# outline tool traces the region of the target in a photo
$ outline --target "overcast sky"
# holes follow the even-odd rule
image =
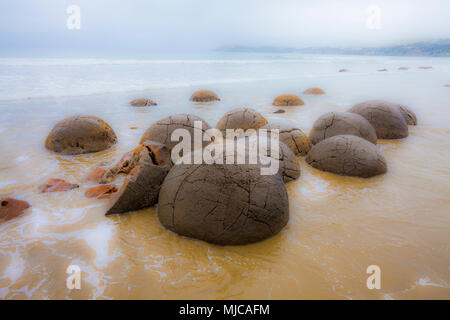
[[[87,54],[106,55],[113,53],[140,55],[150,52],[186,52],[207,51],[222,45],[230,44],[288,46],[292,47],[321,46],[378,45],[413,39],[436,38],[450,38],[450,0],[167,0],[0,0],[0,55],[68,55]],[[81,30],[69,30],[66,25],[69,16],[66,11],[69,5],[78,5],[81,11]],[[367,28],[369,16],[368,8],[374,5],[380,9],[380,29]]]

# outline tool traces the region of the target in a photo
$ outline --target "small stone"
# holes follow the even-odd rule
[[[72,190],[73,189],[77,188],[80,186],[77,184],[71,184],[61,179],[58,179],[52,178],[47,181],[47,183],[40,186],[39,189],[41,193],[55,192]]]

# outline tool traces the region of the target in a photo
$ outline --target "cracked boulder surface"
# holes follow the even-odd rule
[[[99,118],[94,116],[83,116],[79,115],[66,118],[58,122],[53,128],[47,137],[45,143],[46,148],[52,151],[65,155],[75,155],[101,151],[109,148],[117,142],[117,137],[113,130],[106,122]]]
[[[409,125],[417,125],[417,118],[415,114],[411,109],[404,105],[398,105],[398,107],[405,120],[408,126]]]
[[[5,198],[0,200],[0,223],[8,221],[19,216],[23,214],[26,209],[30,207],[29,203],[25,201],[12,198]]]
[[[366,178],[386,173],[387,171],[387,165],[384,157],[379,149],[372,143],[359,137],[350,135],[339,135],[324,140],[312,147],[306,158],[306,162],[315,168],[326,171],[342,175],[355,176]]]
[[[289,147],[290,150],[297,156],[305,156],[309,151],[311,147],[310,139],[306,135],[302,130],[294,125],[287,121],[272,120],[266,125],[260,128],[263,129],[267,129],[268,133],[269,133],[271,129],[279,129],[279,140]]]
[[[141,209],[152,206],[157,203],[161,184],[172,166],[170,153],[166,146],[157,142],[147,141],[134,150],[128,166],[130,170],[123,184],[118,192],[111,195],[111,197],[106,215],[124,213]]]
[[[408,129],[407,124],[397,105],[385,101],[373,100],[359,103],[350,108],[348,112],[359,114],[369,121],[374,128],[378,139],[400,139],[408,136]]]
[[[130,103],[131,106],[141,107],[148,106],[155,106],[158,104],[156,103],[150,99],[146,98],[139,98],[132,100]]]
[[[220,101],[220,99],[213,91],[207,90],[198,90],[191,95],[190,100],[194,102],[207,102]]]
[[[282,94],[275,98],[272,104],[275,106],[295,106],[304,105],[304,103],[302,99],[301,99],[297,96],[293,94]]]
[[[279,233],[289,220],[289,207],[288,196],[283,182],[279,174],[271,175],[261,175],[259,165],[220,164],[181,164],[174,166],[165,179],[159,196],[158,217],[163,226],[172,231],[181,235],[220,245],[242,245],[263,240]]]
[[[352,135],[360,137],[377,145],[377,136],[374,128],[365,118],[358,114],[347,112],[330,112],[319,117],[315,122],[309,134],[309,138],[312,144],[314,145],[328,138],[338,135]]]
[[[304,94],[317,95],[321,95],[325,94],[325,91],[318,87],[311,87],[313,88],[309,88],[302,92]]]
[[[226,129],[241,129],[245,130],[252,129],[256,130],[268,123],[265,117],[263,116],[255,110],[250,108],[236,108],[225,113],[219,120],[217,124],[217,129],[219,129],[225,137]]]
[[[158,142],[165,145],[171,151],[173,147],[181,141],[171,141],[171,136],[173,132],[177,129],[184,129],[188,130],[191,136],[191,150],[195,149],[194,148],[194,121],[202,121],[202,136],[208,135],[205,131],[211,128],[208,123],[199,117],[194,115],[188,114],[179,114],[164,118],[158,121],[153,124],[146,130],[141,138],[140,143],[143,143],[148,140]],[[210,141],[203,141],[203,147],[212,142]]]

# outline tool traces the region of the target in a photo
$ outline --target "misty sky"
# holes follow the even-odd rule
[[[0,55],[5,56],[61,55],[70,56],[81,54],[108,55],[112,53],[139,55],[152,52],[196,52],[207,51],[223,45],[236,44],[256,46],[266,45],[296,47],[319,46],[380,45],[405,40],[431,38],[450,38],[450,0],[219,0],[21,0],[0,0]],[[81,30],[69,30],[66,26],[68,15],[65,11],[69,5],[78,5],[81,10]],[[366,24],[369,14],[367,10],[370,5],[379,6],[381,30],[369,29]]]

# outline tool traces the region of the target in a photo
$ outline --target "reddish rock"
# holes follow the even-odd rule
[[[420,66],[419,69],[428,70],[428,69],[432,69],[432,67],[430,66]]]
[[[0,203],[0,223],[6,221],[10,220],[16,217],[21,215],[25,210],[26,209],[30,207],[30,205],[28,202],[11,198],[4,198]]]
[[[340,69],[339,72],[346,72],[350,71],[348,70],[344,68],[345,69]]]
[[[279,109],[275,111],[272,113],[278,114],[287,112],[283,109]]]
[[[379,69],[378,72],[385,72],[389,70],[384,68],[383,69]]]
[[[106,171],[105,169],[97,167],[91,169],[88,175],[85,179],[86,182],[90,182],[94,183],[99,184],[102,179],[102,178]]]
[[[84,195],[88,198],[92,198],[95,197],[98,199],[109,199],[113,193],[118,192],[118,188],[114,185],[108,184],[107,185],[103,185],[87,189]]]
[[[40,186],[39,189],[41,193],[54,192],[65,191],[77,188],[80,186],[77,184],[71,184],[61,179],[58,179],[52,178],[48,180],[46,184]]]
[[[407,70],[410,68],[406,67],[399,67],[398,70]]]

